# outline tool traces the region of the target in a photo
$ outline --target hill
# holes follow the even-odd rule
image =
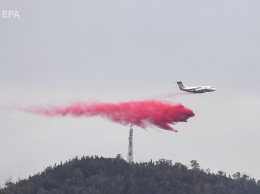
[[[208,170],[204,171],[199,165],[196,160],[191,160],[191,169],[180,163],[176,163],[173,165],[171,160],[162,159],[156,162],[150,161],[151,162],[129,164],[119,155],[115,158],[106,158],[95,156],[78,158],[77,157],[65,163],[48,167],[42,172],[28,178],[15,183],[7,182],[6,187],[0,190],[0,194],[117,194],[121,193],[132,194],[205,194],[260,194],[260,181],[250,178],[246,175],[242,175],[238,172],[231,177],[227,177],[225,173],[220,171],[216,174],[212,173]]]

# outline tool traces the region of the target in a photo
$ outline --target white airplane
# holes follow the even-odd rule
[[[212,92],[217,90],[214,87],[210,86],[196,86],[188,87],[184,85],[181,81],[177,81],[178,87],[179,85],[180,90],[192,93],[199,93]]]

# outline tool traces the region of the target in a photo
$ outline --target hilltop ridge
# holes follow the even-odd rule
[[[217,174],[211,173],[209,169],[205,171],[201,168],[196,160],[191,160],[191,169],[180,163],[172,164],[171,160],[160,159],[159,161],[152,161],[139,163],[129,164],[118,154],[115,158],[107,158],[95,156],[84,156],[80,159],[77,157],[64,163],[48,167],[42,172],[29,177],[28,179],[20,180],[15,183],[7,182],[6,187],[0,190],[0,194],[104,194],[115,194],[119,193],[134,194],[168,194],[229,194],[260,194],[260,181],[256,181],[254,178],[250,178],[246,175],[242,175],[238,172],[231,177],[227,177],[223,171],[219,171]]]

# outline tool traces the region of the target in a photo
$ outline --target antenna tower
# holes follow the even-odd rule
[[[127,158],[127,162],[130,164],[134,163],[133,162],[133,127],[132,129],[133,125],[133,124],[130,125],[129,138],[128,137],[129,141],[128,152]]]

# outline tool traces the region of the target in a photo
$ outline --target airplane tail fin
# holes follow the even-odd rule
[[[180,89],[186,88],[185,87],[185,86],[181,81],[177,81],[177,83]]]

